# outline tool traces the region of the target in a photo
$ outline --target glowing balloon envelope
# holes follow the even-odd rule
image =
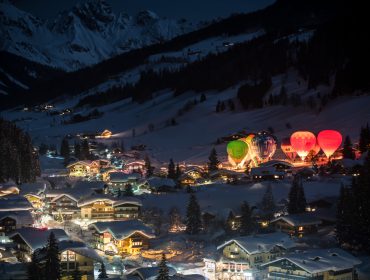
[[[301,158],[303,161],[305,158],[308,154],[315,146],[316,142],[316,138],[314,134],[308,131],[297,131],[292,134],[290,138],[290,142],[293,148],[296,152]]]
[[[284,153],[290,160],[294,160],[297,154],[296,152],[291,145],[289,136],[286,138],[282,139],[281,144],[281,148]]]
[[[239,140],[236,140],[229,142],[227,146],[227,152],[229,156],[235,163],[239,163],[244,159],[248,152],[248,145],[243,141]]]
[[[342,136],[339,131],[333,130],[324,130],[319,133],[317,138],[318,142],[319,145],[324,152],[327,157],[329,158],[340,146],[342,142]]]
[[[260,132],[251,139],[251,149],[254,155],[258,157],[259,159],[264,160],[265,160],[272,157],[276,150],[276,141],[275,137],[267,132],[262,131],[264,132]]]

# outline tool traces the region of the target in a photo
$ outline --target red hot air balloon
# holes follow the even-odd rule
[[[338,131],[332,130],[324,130],[319,133],[317,138],[318,142],[318,143],[323,151],[328,158],[339,148],[342,142],[342,136]]]
[[[284,153],[290,160],[294,160],[297,154],[296,152],[291,145],[289,136],[286,138],[282,139],[281,146],[281,148]]]
[[[302,159],[303,161],[305,158],[308,154],[315,146],[316,142],[316,138],[314,134],[308,131],[297,131],[292,134],[290,138],[290,142],[293,148]]]

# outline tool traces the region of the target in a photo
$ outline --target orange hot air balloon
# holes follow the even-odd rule
[[[319,153],[321,149],[318,143],[316,143],[316,144],[312,150],[311,149],[312,153],[313,151],[312,156],[315,156]]]
[[[333,130],[324,130],[319,133],[317,138],[318,142],[318,143],[325,154],[328,158],[339,148],[342,142],[342,136],[339,131]]]
[[[288,138],[283,138],[281,144],[281,148],[284,153],[290,160],[294,160],[297,154],[296,152],[291,145],[289,136]]]
[[[315,147],[316,142],[316,138],[314,134],[308,131],[299,131],[295,132],[291,135],[290,140],[291,145],[296,152],[301,158],[303,161],[310,151],[311,150]]]

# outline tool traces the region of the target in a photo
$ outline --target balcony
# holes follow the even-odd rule
[[[281,272],[269,272],[268,275],[268,279],[278,279],[297,280],[322,280],[325,278],[322,276],[318,276],[312,277],[300,275],[283,273]]]

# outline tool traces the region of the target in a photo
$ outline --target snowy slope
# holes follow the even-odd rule
[[[161,42],[190,31],[195,28],[192,24],[187,22],[160,18],[151,11],[143,11],[132,17],[123,13],[115,15],[106,1],[90,0],[84,4],[78,4],[70,10],[63,12],[52,22],[46,22],[18,9],[9,3],[0,3],[0,49],[16,54],[36,62],[70,71],[94,64],[118,54],[151,44]]]

